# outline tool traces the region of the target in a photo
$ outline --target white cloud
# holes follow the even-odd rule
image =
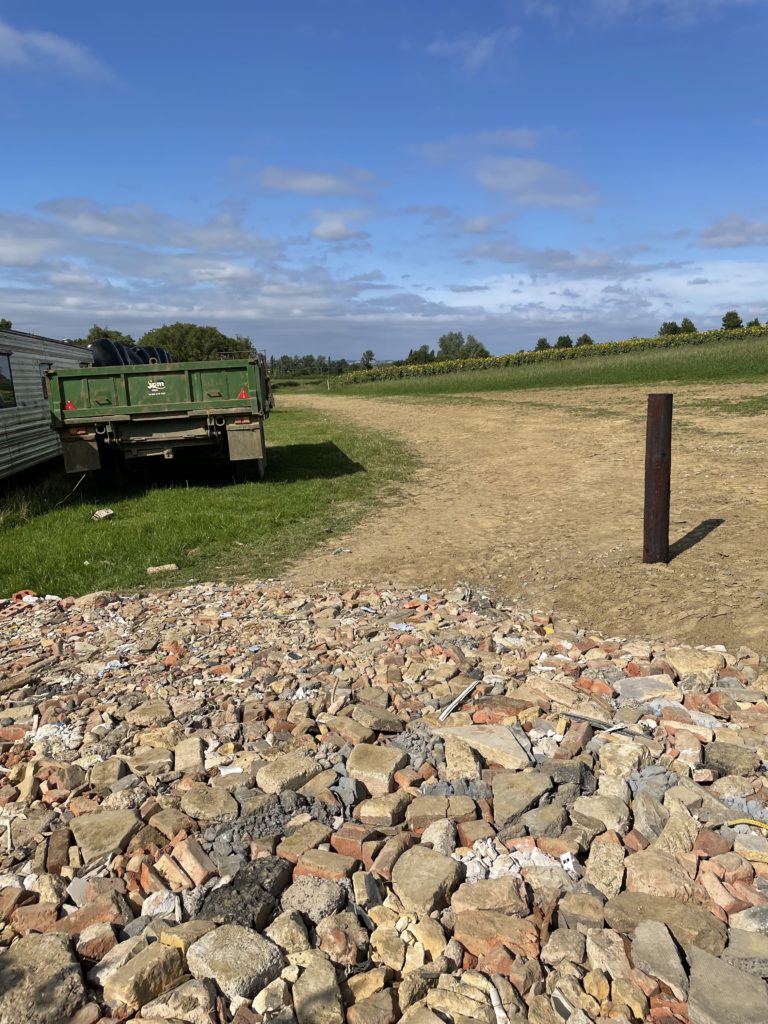
[[[590,207],[597,203],[597,194],[591,186],[572,171],[540,160],[508,157],[486,157],[477,161],[474,167],[474,175],[476,182],[485,188],[502,193],[515,202],[524,206],[569,208],[574,209]]]
[[[465,71],[471,74],[478,72],[484,65],[488,64],[500,49],[514,40],[519,33],[518,29],[510,27],[496,30],[486,34],[480,34],[468,32],[453,38],[439,37],[428,46],[427,51],[431,55],[460,58]]]
[[[698,243],[703,248],[727,248],[764,247],[768,246],[768,223],[750,220],[738,215],[733,215],[724,218],[702,231]]]
[[[53,67],[72,75],[88,78],[108,78],[110,74],[106,67],[84,47],[54,33],[34,30],[19,30],[0,18],[0,67],[38,70],[42,67]]]
[[[764,0],[567,0],[526,0],[526,14],[539,15],[557,23],[585,22],[594,27],[603,27],[624,19],[650,16],[663,19],[667,24],[685,26],[702,18],[764,3]]]
[[[312,238],[322,241],[339,243],[368,238],[368,233],[352,227],[351,225],[369,219],[372,212],[366,209],[345,209],[331,211],[323,210],[314,210],[313,215],[317,222],[312,231]]]
[[[344,174],[333,174],[308,170],[284,168],[273,166],[267,166],[261,170],[258,176],[259,183],[264,187],[306,196],[357,194],[370,187],[374,176],[364,169],[354,168]]]
[[[421,144],[418,149],[426,159],[436,163],[448,163],[455,160],[475,157],[480,153],[508,150],[530,150],[537,144],[541,133],[527,128],[500,128],[473,133],[452,135],[445,139]]]

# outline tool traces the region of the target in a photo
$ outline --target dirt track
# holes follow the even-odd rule
[[[416,400],[302,396],[285,398],[285,406],[311,406],[405,438],[421,456],[422,466],[404,488],[401,501],[385,505],[344,538],[337,538],[293,568],[287,578],[307,586],[327,581],[393,583],[426,587],[467,581],[531,607],[546,607],[612,634],[670,637],[694,643],[744,644],[768,654],[768,457],[768,412],[750,416],[709,405],[711,400],[738,400],[767,394],[764,384],[677,388],[675,402],[671,541],[676,542],[708,520],[724,521],[666,566],[644,566],[641,561],[644,439],[646,390],[602,388]],[[352,550],[350,554],[332,555],[338,545]]]

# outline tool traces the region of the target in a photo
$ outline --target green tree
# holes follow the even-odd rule
[[[759,327],[761,326],[760,322],[758,318],[754,318],[746,323],[746,327]],[[0,328],[2,328],[2,321],[0,321]]]
[[[0,330],[4,331],[8,331],[12,329],[12,321],[8,319],[4,318],[0,318]]]
[[[369,349],[364,351],[361,358],[360,362],[360,366],[365,369],[371,368],[375,360],[375,355],[373,351]]]
[[[436,357],[434,352],[426,343],[417,349],[413,349],[409,351],[406,363],[415,364],[424,364],[434,362]]]
[[[106,338],[127,346],[134,346],[136,343],[132,336],[117,330],[94,324],[89,330],[85,337],[73,339],[68,339],[68,343],[84,347],[96,341]]]
[[[159,327],[149,331],[138,341],[141,346],[151,345],[167,349],[176,361],[191,361],[214,360],[224,357],[249,357],[253,351],[250,339],[240,336],[230,337],[225,335],[213,326],[205,326],[188,323],[176,323]]]
[[[725,330],[731,330],[741,328],[743,325],[742,319],[736,310],[730,310],[725,313],[722,319],[722,328]]]
[[[540,337],[537,341],[535,347],[535,351],[542,351],[546,350],[551,349],[551,345],[546,337]]]
[[[588,334],[584,333],[577,339],[576,343],[576,347],[582,347],[592,345],[594,344],[594,340]]]
[[[470,333],[460,350],[460,358],[488,358],[490,354],[486,347]]]
[[[669,321],[661,324],[658,333],[659,336],[672,335],[680,334],[680,326],[674,321]]]
[[[437,357],[440,360],[449,360],[461,358],[461,354],[465,341],[463,333],[459,332],[449,332],[439,338]]]
[[[679,329],[681,333],[697,333],[697,329],[691,319],[686,317],[681,320]]]
[[[573,347],[573,342],[572,338],[568,335],[563,335],[558,337],[555,347],[557,349],[567,349]]]

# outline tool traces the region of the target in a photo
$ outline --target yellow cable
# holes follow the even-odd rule
[[[723,823],[729,826],[744,825],[748,825],[768,831],[768,823],[763,822],[755,819],[747,818],[737,818]]]

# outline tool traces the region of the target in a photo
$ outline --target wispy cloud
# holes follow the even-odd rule
[[[730,248],[763,247],[768,246],[768,223],[751,220],[737,215],[733,215],[724,218],[702,231],[697,244],[705,248]]]
[[[109,70],[83,46],[54,33],[44,31],[19,29],[0,18],[0,68],[38,70],[42,68],[51,68],[78,77],[103,79],[111,77]]]
[[[640,262],[631,258],[631,254],[598,249],[584,249],[576,251],[553,248],[538,248],[502,241],[497,241],[475,246],[466,254],[474,260],[480,259],[520,266],[533,276],[546,275],[576,280],[595,278],[608,278],[619,280],[646,275],[664,269],[677,269],[688,265],[683,261]]]
[[[648,15],[665,20],[668,24],[684,26],[714,15],[761,4],[765,0],[566,0],[526,0],[526,14],[538,15],[560,24],[571,24],[585,21],[596,27],[603,27],[627,18],[637,19]]]
[[[301,169],[266,166],[259,172],[258,181],[264,187],[296,194],[310,196],[358,194],[371,187],[375,177],[369,172],[360,168],[353,168],[342,174],[337,174]]]
[[[427,52],[433,56],[455,57],[461,60],[464,70],[471,74],[476,73],[493,59],[500,50],[515,40],[520,33],[516,27],[506,27],[484,34],[480,34],[468,32],[452,38],[440,36],[428,45]]]
[[[363,209],[349,209],[333,211],[317,210],[313,212],[317,222],[312,231],[312,235],[315,239],[327,242],[340,243],[368,238],[368,232],[353,227],[352,225],[370,217],[370,211]]]
[[[503,194],[513,201],[523,206],[535,207],[579,209],[594,206],[598,200],[597,194],[590,184],[570,170],[541,160],[511,157],[488,157],[477,161],[474,167],[474,175],[476,182],[485,188]]]
[[[432,141],[420,144],[417,148],[425,158],[435,163],[447,163],[457,159],[464,159],[474,157],[480,152],[494,152],[506,150],[530,150],[538,143],[541,133],[525,127],[515,128],[504,127],[496,129],[465,134],[457,134],[442,140]]]

